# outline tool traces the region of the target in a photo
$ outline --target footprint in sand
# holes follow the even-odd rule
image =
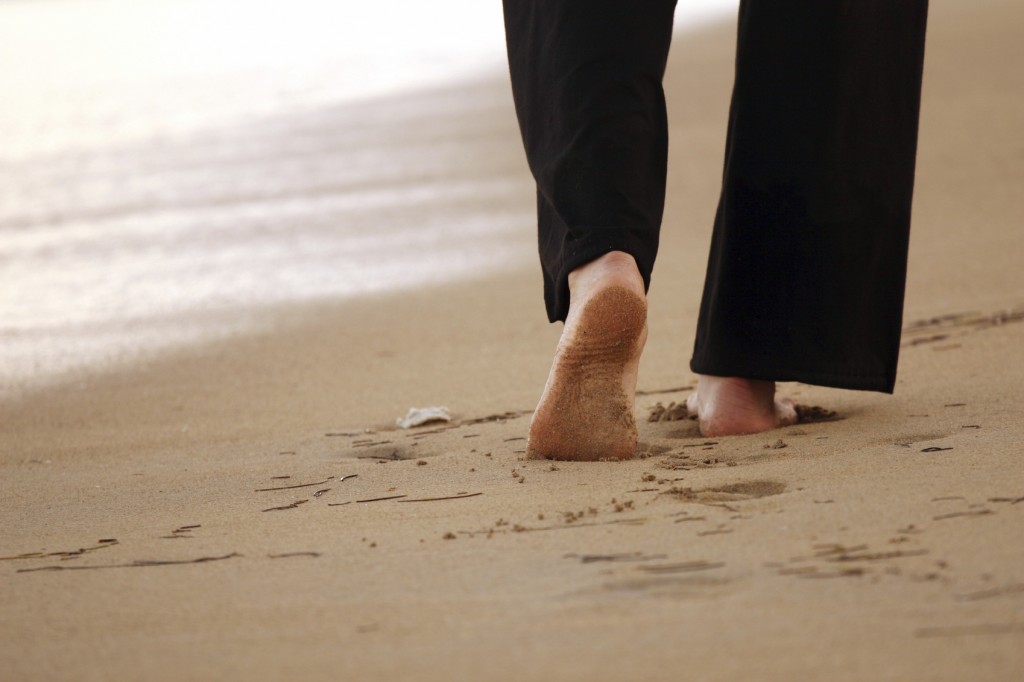
[[[739,501],[754,499],[781,494],[786,488],[786,484],[780,481],[766,480],[756,480],[694,490],[689,488],[676,491],[675,495],[683,500],[704,503]]]

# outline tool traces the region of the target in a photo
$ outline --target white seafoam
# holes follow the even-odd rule
[[[27,390],[153,356],[163,350],[261,328],[264,306],[343,298],[473,277],[522,264],[533,259],[529,204],[516,214],[449,208],[520,190],[505,181],[476,177],[439,180],[438,165],[460,162],[458,149],[442,139],[427,156],[378,139],[382,131],[408,125],[417,113],[358,107],[386,98],[502,74],[505,68],[501,4],[476,0],[370,2],[303,0],[250,3],[222,0],[37,0],[0,3],[0,337],[0,397],[15,397]],[[676,28],[692,28],[735,12],[736,0],[700,0],[679,6]],[[370,138],[317,136],[340,126],[358,127],[360,111],[375,111]]]

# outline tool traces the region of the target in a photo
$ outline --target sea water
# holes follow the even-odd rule
[[[349,0],[11,0],[0,2],[0,396],[11,396],[89,368],[118,366],[170,348],[260,328],[267,306],[345,298],[479,276],[532,260],[529,202],[513,213],[487,209],[523,189],[520,183],[475,174],[456,137],[437,136],[428,150],[400,132],[438,107],[476,105],[459,99],[402,100],[407,94],[456,87],[458,83],[505,78],[501,4],[495,0],[395,0],[380,3]],[[735,11],[736,0],[695,0],[681,5],[676,26],[692,27]],[[417,101],[427,112],[403,111],[400,101]]]

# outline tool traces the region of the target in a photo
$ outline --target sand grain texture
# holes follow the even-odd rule
[[[259,313],[277,321],[272,331],[189,348],[108,373],[86,374],[0,405],[0,674],[5,680],[392,679],[441,680],[1016,680],[1024,666],[1024,426],[1024,278],[1021,274],[1024,92],[1018,31],[1024,8],[1011,1],[946,2],[932,4],[903,356],[895,397],[787,385],[796,401],[835,410],[841,418],[750,436],[705,440],[690,420],[646,422],[655,404],[684,400],[693,378],[687,369],[721,160],[733,45],[730,27],[719,27],[676,41],[667,78],[673,141],[665,238],[650,302],[650,336],[641,369],[638,426],[643,458],[621,463],[525,461],[525,436],[559,331],[544,322],[538,273],[531,266],[471,284]],[[481,101],[495,115],[485,126],[446,112],[421,139],[456,141],[483,164],[483,180],[506,180],[516,191],[493,199],[493,211],[523,215],[524,240],[530,241],[530,190],[506,84],[499,73],[493,81],[417,96],[427,102]],[[391,426],[411,405],[449,405],[456,421],[404,431]]]

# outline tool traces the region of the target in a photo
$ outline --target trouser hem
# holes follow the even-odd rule
[[[751,365],[740,363],[716,362],[695,358],[690,361],[690,370],[697,374],[727,377],[739,377],[748,379],[770,381],[791,381],[820,386],[843,389],[873,391],[892,394],[895,386],[895,376],[890,377],[876,372],[860,372],[853,370],[842,371],[798,368],[775,367],[766,363]]]
[[[550,322],[565,321],[570,305],[570,294],[568,284],[568,276],[574,270],[610,252],[618,251],[630,254],[634,258],[644,283],[645,291],[649,289],[652,271],[656,255],[656,248],[651,248],[648,239],[633,235],[624,230],[609,230],[606,236],[603,230],[595,230],[590,233],[586,239],[577,241],[567,248],[559,262],[549,271],[545,267],[545,304]]]

